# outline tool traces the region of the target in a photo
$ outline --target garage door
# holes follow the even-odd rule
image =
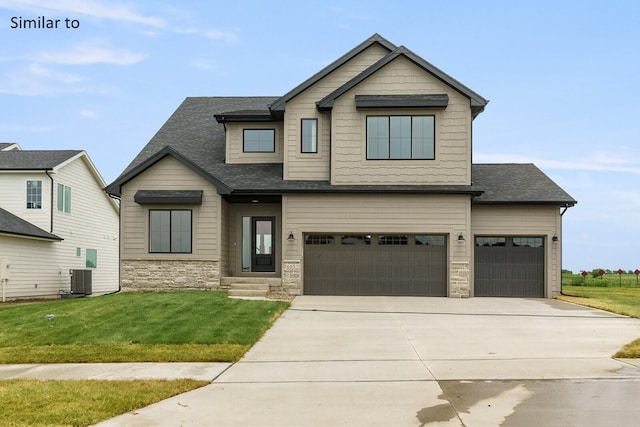
[[[447,257],[446,236],[438,235],[404,235],[326,234],[326,235],[305,235],[304,266],[304,293],[308,295],[382,295],[405,296],[447,296]]]
[[[544,297],[544,237],[501,237],[475,237],[475,257],[474,276],[475,296],[524,297]]]

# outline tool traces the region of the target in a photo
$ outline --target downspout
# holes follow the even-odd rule
[[[46,175],[50,178],[51,183],[50,198],[51,201],[50,206],[50,233],[54,234],[53,233],[53,214],[54,212],[53,208],[54,202],[53,198],[54,192],[54,182],[53,177],[49,174],[49,170],[45,170]]]
[[[563,291],[562,274],[562,268],[563,270],[562,261],[562,251],[563,239],[559,242],[560,246],[560,249],[558,257],[559,258],[560,270],[560,282],[561,288],[560,293],[561,295],[565,295]],[[560,213],[560,236],[563,236],[562,231],[562,218],[564,214],[565,214],[569,207],[568,205],[565,205],[563,210]]]
[[[118,290],[108,294],[113,294],[121,292],[122,288],[121,286],[122,276],[121,254],[122,236],[122,230],[121,217],[122,213],[121,206],[121,198],[117,196],[107,193],[108,196],[113,199],[118,201],[118,245]]]

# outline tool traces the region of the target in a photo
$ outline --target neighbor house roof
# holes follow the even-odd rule
[[[0,151],[19,150],[20,148],[20,146],[18,144],[14,143],[0,143]]]
[[[51,170],[63,163],[82,153],[82,150],[11,150],[9,151],[0,151],[0,170]]]
[[[23,219],[1,208],[0,209],[0,234],[6,234],[25,237],[61,241],[63,239],[38,227]]]
[[[225,136],[224,125],[216,120],[215,116],[226,111],[256,111],[273,101],[276,97],[200,97],[186,99],[119,177],[105,189],[116,197],[121,195],[121,186],[166,156],[174,157],[211,182],[220,194],[230,195],[304,193],[349,193],[372,192],[463,194],[476,195],[476,203],[493,204],[528,203],[564,205],[576,203],[573,199],[533,165],[472,165],[473,185],[331,185],[329,181],[283,180],[283,167],[282,163],[225,164]]]

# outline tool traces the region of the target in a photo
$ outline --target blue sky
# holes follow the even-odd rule
[[[107,183],[114,180],[187,96],[248,95],[281,95],[376,32],[395,44],[405,46],[492,101],[474,123],[474,162],[533,162],[580,202],[564,214],[564,267],[575,271],[599,267],[624,270],[640,268],[640,11],[640,1],[614,1],[418,1],[214,1],[0,0],[0,142],[17,142],[25,149],[86,149]],[[33,19],[61,19],[57,29],[12,28],[12,18]],[[78,22],[78,28],[66,28],[64,18]]]

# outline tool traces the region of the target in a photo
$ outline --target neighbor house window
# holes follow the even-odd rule
[[[86,249],[86,268],[97,268],[97,250],[95,249]]]
[[[318,122],[317,119],[302,119],[302,147],[301,149],[302,153],[317,153],[317,141],[318,137],[317,132],[317,126]]]
[[[435,116],[367,116],[367,159],[435,159]]]
[[[191,253],[192,241],[192,214],[191,210],[150,210],[149,215],[150,219],[149,226],[149,252],[154,253]]]
[[[71,212],[71,188],[67,186],[62,184],[57,184],[57,211],[69,213]]]
[[[243,129],[243,152],[275,152],[275,129]]]
[[[26,186],[26,205],[27,209],[42,209],[42,181],[27,181]]]

